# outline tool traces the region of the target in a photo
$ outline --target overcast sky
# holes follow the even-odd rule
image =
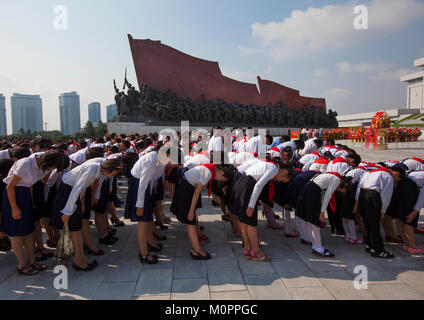
[[[44,1],[22,0],[0,0],[0,92],[6,96],[8,131],[11,132],[10,97],[13,93],[40,94],[43,100],[43,115],[49,130],[60,129],[58,95],[64,92],[77,91],[81,97],[81,120],[83,125],[88,119],[87,107],[90,102],[100,102],[102,106],[102,120],[106,119],[105,106],[112,103],[114,94],[112,81],[115,77],[121,86],[126,66],[130,82],[136,84],[135,73],[127,37],[128,32],[138,39],[150,38],[164,43],[191,55],[218,62],[224,74],[239,80],[255,83],[257,75],[299,90],[301,95],[326,98],[328,107],[342,114],[386,108],[403,108],[406,104],[406,85],[400,82],[400,76],[414,71],[413,60],[424,56],[424,1],[418,0],[326,1],[316,0],[281,1],[225,0],[204,1],[194,0],[122,0],[118,1],[96,0],[85,1],[79,0]],[[369,11],[369,30],[357,30],[353,28],[354,7],[359,4],[365,4]],[[54,7],[64,5],[68,11],[68,30],[54,29]]]

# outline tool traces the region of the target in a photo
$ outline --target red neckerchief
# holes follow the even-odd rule
[[[333,164],[340,163],[346,163],[346,160],[342,157],[337,157],[339,158],[335,158],[332,162]]]
[[[256,158],[258,157],[258,153],[252,152],[248,152],[251,153],[254,155],[255,159]]]
[[[208,196],[210,196],[212,192],[212,183],[215,178],[216,174],[216,171],[215,164],[203,164],[200,166],[203,166],[209,169],[212,175],[212,178],[209,180],[208,185]]]
[[[315,155],[320,157],[320,154],[316,151],[314,151],[314,152],[310,154]]]
[[[321,164],[328,164],[330,161],[327,159],[323,157],[317,159],[312,163]]]
[[[275,195],[275,188],[274,179],[276,178],[274,178],[270,180],[269,193],[269,202],[273,202],[272,201]],[[269,163],[273,163],[278,169],[279,167],[279,165],[277,163],[270,161],[266,159],[260,159],[260,160]]]
[[[419,158],[414,157],[410,159],[421,163],[422,164],[424,164],[424,160],[423,160]]]
[[[337,172],[327,172],[327,174],[331,174],[337,176],[341,181],[342,179],[341,175]]]
[[[277,147],[272,147],[274,148],[270,148],[269,151],[273,151],[277,152],[281,154],[280,148],[279,150]]]
[[[353,167],[352,170],[355,169],[360,169],[366,171],[366,169],[364,167],[360,166],[358,167]]]
[[[387,168],[383,167],[381,167],[379,168],[368,172],[371,173],[383,171],[384,172],[390,173],[390,172]]]
[[[189,155],[190,157],[194,157],[195,154],[192,152],[190,152]]]

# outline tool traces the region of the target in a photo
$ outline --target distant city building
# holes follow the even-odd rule
[[[106,107],[107,111],[107,122],[111,121],[118,113],[117,107],[116,104],[111,104],[113,105],[109,105]]]
[[[401,82],[404,82],[408,84],[407,89],[407,103],[406,107],[409,109],[420,109],[421,112],[424,112],[424,69],[416,73],[408,75],[401,77]],[[424,61],[424,57],[414,61],[414,66],[424,68]]]
[[[3,135],[7,135],[7,130],[6,117],[5,98],[2,93],[1,95],[0,93],[0,135],[5,136]]]
[[[42,100],[39,95],[30,95],[20,94],[14,93],[11,98],[12,128],[13,133],[18,133],[22,128],[25,132],[29,130],[29,131],[33,132],[35,131],[39,132],[43,131]]]
[[[101,120],[101,107],[100,103],[96,102],[92,103],[91,102],[88,106],[89,120],[92,124],[98,124]]]
[[[69,93],[64,93],[59,96],[60,119],[61,125],[61,132],[64,134],[71,135],[80,131],[81,127],[80,114],[80,98],[77,92],[71,92]]]

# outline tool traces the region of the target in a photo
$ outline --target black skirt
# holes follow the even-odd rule
[[[31,234],[34,230],[34,210],[32,201],[31,196],[31,192],[30,188],[26,187],[15,187],[15,191],[16,203],[18,207],[21,211],[21,219],[17,220],[13,219],[12,212],[7,192],[7,189],[4,190],[2,202],[2,214],[1,231],[6,233],[8,236],[13,237],[26,236]]]
[[[270,191],[271,181],[269,181],[263,188],[259,197],[259,199],[262,203],[266,204],[271,207],[273,207],[273,201],[275,197],[275,193],[272,197],[272,199],[270,199]],[[274,187],[275,189],[275,184]]]
[[[315,176],[320,173],[313,171],[305,171],[294,178],[287,188],[284,194],[282,201],[283,205],[288,205],[292,208],[296,208],[300,192],[302,189],[306,184],[308,182]]]
[[[302,189],[299,195],[296,208],[295,214],[303,220],[319,227],[321,227],[321,223],[319,219],[321,208],[321,194],[322,190],[317,184],[312,181],[308,181]]]
[[[45,217],[47,218],[51,218],[53,202],[54,202],[54,199],[57,193],[57,190],[56,185],[53,185],[53,186],[49,188],[49,191],[47,200],[45,204],[46,208],[46,213]]]
[[[192,225],[196,225],[196,215],[192,221],[187,219],[190,210],[193,197],[195,191],[195,187],[190,184],[186,179],[183,179],[178,182],[178,188],[175,189],[175,191],[170,210],[177,217],[178,221],[184,224]],[[201,193],[196,204],[196,209],[202,208]]]
[[[109,179],[105,179],[102,184],[100,192],[100,198],[99,198],[97,203],[93,208],[94,211],[99,214],[103,214],[106,213],[107,209],[107,203],[109,199],[110,193],[110,181]]]
[[[91,216],[92,204],[92,191],[93,193],[91,186],[87,188],[85,192],[85,199],[84,197],[85,209],[83,213],[82,211],[82,219],[89,220],[90,220]]]
[[[186,171],[184,167],[176,167],[172,168],[168,176],[166,176],[166,180],[170,181],[168,182],[170,183],[177,184],[181,179],[184,175],[185,171]]]
[[[406,217],[413,211],[419,195],[419,189],[415,182],[410,179],[406,177],[402,180],[398,182],[393,194],[392,200],[395,204],[393,210],[394,217],[399,220],[415,228],[418,226],[419,214],[418,214],[411,223],[406,222]]]
[[[154,207],[155,205],[155,203],[159,201],[163,201],[164,197],[164,192],[163,181],[162,177],[157,180],[156,187],[153,188],[152,193],[152,201]]]
[[[212,193],[222,200],[224,204],[228,206],[230,199],[230,191],[231,187],[229,183],[226,181],[221,181],[213,180],[212,183]],[[224,188],[227,188],[225,193]]]
[[[55,227],[59,229],[63,229],[62,215],[61,211],[66,205],[72,190],[72,187],[62,182],[57,192],[52,204],[52,213],[50,223],[50,225]],[[69,220],[68,225],[70,231],[80,231],[82,227],[82,223],[81,202],[79,197],[76,204],[77,206],[75,212],[71,215]]]
[[[116,198],[117,200],[117,190],[118,188],[117,177],[113,177],[112,184],[112,190],[109,196],[108,201],[115,201]]]
[[[40,180],[32,186],[32,192],[34,208],[34,219],[37,223],[40,219],[49,215],[45,213],[47,212],[44,197],[44,186],[41,180]]]
[[[258,201],[255,205],[254,211],[252,216],[250,217],[246,215],[246,211],[254,188],[256,183],[256,181],[253,177],[237,172],[234,177],[230,197],[229,209],[232,214],[237,215],[240,221],[245,224],[256,227],[258,218]]]
[[[355,199],[356,192],[358,184],[358,183],[355,184],[350,186],[344,195],[342,201],[340,208],[341,206],[341,216],[346,219],[353,220],[355,219],[355,215],[353,212],[356,200]]]
[[[285,204],[283,203],[284,201],[285,194],[287,190],[290,183],[289,183],[274,181],[275,189],[275,194],[274,199],[277,204],[282,207],[284,207]]]
[[[139,179],[137,179],[131,175],[129,179],[129,186],[128,190],[126,203],[124,217],[134,222],[140,221],[145,222],[149,222],[153,221],[153,208],[151,195],[150,188],[150,182],[146,189],[145,195],[144,206],[144,212],[142,217],[137,216],[137,208],[136,206],[138,193],[139,183]]]

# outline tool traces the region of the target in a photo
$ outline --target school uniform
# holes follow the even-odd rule
[[[318,147],[315,143],[316,138],[313,138],[306,141],[305,142],[305,147],[301,150],[299,152],[299,156],[302,157],[315,151],[319,148]]]
[[[313,161],[309,166],[309,167],[303,169],[303,170],[306,169],[305,171],[318,171],[323,173],[327,172],[327,167],[330,161],[327,159],[322,157]]]
[[[238,173],[234,176],[233,185],[231,189],[231,194],[230,207],[231,213],[237,215],[241,223],[256,227],[257,225],[258,201],[264,187],[277,175],[279,170],[278,165],[272,163],[255,159],[249,161],[238,168]],[[247,208],[254,208],[253,216],[249,217],[246,214]],[[250,164],[247,167],[246,164]]]
[[[88,146],[87,148],[81,149],[74,153],[69,155],[70,160],[74,163],[78,165],[80,165],[86,161],[87,151],[88,153]]]
[[[412,158],[403,160],[402,163],[408,167],[408,171],[420,170],[424,170],[424,160],[414,157]]]
[[[204,164],[209,164],[210,162],[210,158],[207,156],[203,154],[198,154],[188,159],[189,160],[184,163],[184,166],[188,171],[196,166]]]
[[[267,149],[267,147],[265,143],[263,142],[261,134],[257,136],[253,137],[246,142],[245,149],[244,151],[246,152],[261,153],[265,153]]]
[[[229,158],[231,164],[236,168],[248,161],[256,158],[257,154],[250,152],[239,152],[241,153],[236,153],[234,157]]]
[[[359,203],[359,209],[364,225],[364,239],[366,244],[378,254],[379,254],[385,251],[384,244],[380,234],[380,221],[381,213],[386,213],[390,203],[393,193],[394,182],[392,177],[388,170],[384,168],[373,170],[364,174],[358,185],[358,186],[355,198]]]
[[[306,154],[299,159],[299,162],[302,166],[303,167],[308,164],[311,163],[317,159],[320,158],[320,154],[316,151],[313,152],[308,154]]]
[[[40,169],[37,163],[35,155],[18,160],[14,163],[7,176],[3,181],[7,186],[15,174],[21,179],[15,188],[16,203],[21,211],[21,220],[15,220],[12,215],[12,210],[7,193],[7,189],[4,189],[2,204],[2,231],[6,233],[11,237],[25,236],[31,234],[34,230],[34,208],[30,188],[47,174],[44,171]]]
[[[8,160],[12,158],[10,158],[9,149],[5,149],[7,150],[1,150],[0,153],[0,159],[6,159]]]
[[[149,222],[153,221],[153,207],[151,189],[151,182],[159,171],[164,172],[164,166],[160,165],[157,152],[153,151],[140,157],[140,158],[135,164],[131,171],[131,175],[129,178],[129,185],[125,210],[125,219],[129,219],[133,222],[141,221],[144,222]],[[143,216],[141,217],[137,216],[137,208],[144,208]]]
[[[91,185],[102,176],[100,171],[101,169],[101,165],[105,160],[102,158],[96,158],[87,161],[63,175],[61,184],[52,205],[52,217],[50,224],[60,229],[64,226],[61,219],[62,215],[66,215],[70,216],[68,224],[70,231],[80,231],[82,227],[82,219],[90,219],[91,203]],[[85,192],[85,211],[82,213],[81,198]]]
[[[174,194],[173,200],[171,206],[171,211],[177,218],[180,223],[191,225],[196,225],[197,217],[197,212],[191,222],[187,217],[190,211],[193,197],[196,187],[200,184],[207,187],[212,191],[212,185],[215,175],[215,166],[212,164],[203,164],[195,167],[185,172],[183,179],[180,180]],[[201,198],[200,194],[195,207],[196,210],[202,207]]]

